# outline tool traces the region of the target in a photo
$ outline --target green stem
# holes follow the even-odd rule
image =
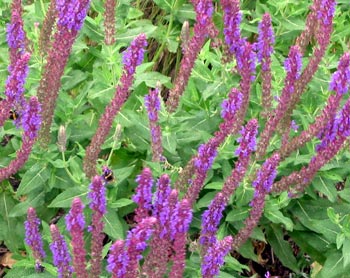
[[[64,168],[67,174],[74,183],[79,184],[81,183],[72,175],[67,166],[67,162],[65,157],[65,153],[63,152],[61,152],[62,156],[62,159],[64,163]]]

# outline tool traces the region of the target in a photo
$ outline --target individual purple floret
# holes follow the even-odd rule
[[[75,272],[77,275],[77,277],[89,277],[86,268],[86,253],[84,239],[84,235],[85,221],[84,217],[83,212],[84,205],[79,198],[74,198],[71,209],[65,218],[66,222],[66,226],[71,235],[71,242],[73,250],[73,264]]]
[[[349,53],[345,53],[341,58],[338,65],[337,71],[333,73],[330,84],[329,85],[329,90],[334,91],[338,94],[344,94],[349,90],[350,82],[350,55]]]
[[[148,168],[144,168],[141,174],[137,176],[136,181],[138,184],[135,195],[131,198],[138,206],[135,211],[135,219],[138,223],[139,222],[143,219],[149,216],[149,212],[152,208],[152,192],[153,182],[152,173],[150,169]]]
[[[29,99],[29,103],[25,108],[23,111],[22,118],[22,124],[24,131],[24,135],[32,140],[33,140],[37,137],[41,124],[41,118],[40,114],[41,110],[39,101],[38,101],[37,97],[33,96]]]
[[[39,232],[39,226],[41,222],[39,218],[37,216],[36,212],[34,208],[30,207],[27,212],[27,219],[24,224],[25,226],[25,240],[26,244],[30,247],[33,253],[33,256],[40,264],[45,256],[46,258],[45,250],[44,252],[42,238]]]
[[[56,0],[56,8],[58,12],[58,20],[57,25],[63,26],[70,30],[79,31],[81,28],[86,15],[89,8],[90,1],[86,0],[75,0],[71,1],[63,0]]]
[[[221,240],[218,240],[210,247],[209,248],[203,259],[201,269],[202,277],[209,278],[216,277],[219,273],[220,268],[224,263],[224,259],[231,249],[231,247],[233,240],[231,236],[228,236]]]
[[[72,266],[70,266],[71,259],[68,248],[67,244],[64,238],[60,233],[56,225],[52,224],[50,227],[51,235],[53,241],[50,245],[50,248],[52,252],[53,256],[53,262],[56,267],[57,267],[58,273],[58,277],[61,278],[68,278],[72,277],[73,270]]]
[[[149,120],[152,121],[158,121],[158,112],[160,109],[159,89],[160,88],[157,88],[153,90],[152,89],[148,92],[150,93],[146,95],[144,99],[145,100],[145,104],[148,114]]]

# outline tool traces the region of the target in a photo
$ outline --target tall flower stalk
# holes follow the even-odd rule
[[[106,108],[99,121],[98,128],[86,150],[83,167],[86,175],[91,178],[97,174],[96,167],[96,163],[101,147],[107,136],[110,130],[115,117],[128,98],[131,86],[134,78],[136,67],[143,61],[144,53],[144,49],[147,45],[146,36],[142,34],[133,40],[129,48],[123,53],[123,61],[124,67],[122,76],[120,80],[120,84],[116,89],[115,96]]]
[[[42,117],[43,121],[39,136],[42,146],[46,147],[50,141],[50,130],[59,90],[61,85],[61,78],[72,48],[74,42],[82,25],[88,11],[90,2],[89,0],[79,0],[75,1],[56,1],[56,7],[58,15],[57,24],[57,30],[54,37],[51,49],[49,51],[47,58],[46,63],[37,93],[38,98],[42,106]]]

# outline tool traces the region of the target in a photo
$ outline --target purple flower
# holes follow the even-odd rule
[[[23,22],[21,16],[17,10],[13,10],[12,12],[11,19],[11,23],[7,25],[7,30],[6,28],[7,34],[7,41],[10,48],[15,49],[19,52],[17,53],[22,53],[25,49],[25,33],[23,29]]]
[[[83,22],[87,14],[89,7],[90,1],[86,0],[75,0],[71,1],[61,0],[56,0],[56,8],[58,12],[58,20],[57,24],[66,28],[70,30],[77,31],[81,29]]]
[[[141,174],[137,176],[136,181],[138,185],[136,189],[136,193],[132,198],[132,200],[138,204],[138,207],[135,212],[136,212],[136,221],[139,222],[148,215],[149,212],[152,208],[152,192],[153,182],[152,173],[150,169],[148,168],[144,168]]]
[[[257,55],[256,54],[253,50],[253,45],[245,39],[242,42],[242,43],[237,51],[237,67],[242,76],[241,84],[242,82],[251,82],[255,80],[255,75]]]
[[[40,262],[41,262],[46,255],[43,249],[43,245],[42,238],[39,232],[40,219],[37,217],[36,212],[34,208],[30,207],[27,212],[27,219],[24,224],[25,224],[25,241],[30,248],[31,248],[33,253],[33,257]]]
[[[195,160],[194,164],[198,172],[206,172],[210,169],[217,154],[217,149],[210,144],[201,144],[198,150],[198,157],[195,158]]]
[[[73,249],[73,263],[74,269],[78,277],[88,277],[86,269],[86,252],[84,246],[84,237],[83,230],[84,232],[85,222],[83,212],[84,205],[79,198],[74,198],[71,208],[69,212],[65,217],[67,230],[70,232],[72,238],[71,242]]]
[[[56,267],[57,267],[58,271],[58,277],[60,278],[64,277],[65,278],[72,277],[73,268],[70,265],[71,259],[67,245],[66,241],[65,241],[63,236],[60,233],[56,226],[57,225],[51,225],[50,228],[51,234],[53,241],[50,245],[50,248],[52,252],[53,256],[53,262]]]
[[[223,32],[225,37],[225,41],[228,46],[231,53],[237,55],[240,47],[243,43],[243,40],[241,36],[240,29],[240,25],[242,18],[242,12],[240,11],[239,2],[238,0],[221,0],[221,4],[224,12],[224,28]]]
[[[152,121],[158,121],[158,112],[160,109],[159,89],[160,88],[155,88],[157,89],[151,90],[150,89],[149,94],[145,96],[145,104],[148,114],[149,120]]]
[[[202,0],[195,3],[196,19],[197,22],[204,26],[209,25],[211,22],[212,15],[214,10],[213,3],[211,0]]]
[[[123,240],[117,240],[110,248],[109,257],[108,255],[107,263],[108,263],[107,267],[107,271],[111,273],[113,273],[113,277],[125,277],[127,264],[125,264],[125,262],[127,263],[129,259],[127,255],[126,253],[125,255],[124,248],[125,244]]]
[[[185,234],[188,230],[191,222],[192,220],[192,210],[190,206],[190,203],[186,200],[188,199],[184,199],[180,202],[178,202],[176,206],[174,211],[171,216],[171,232],[172,238],[175,238],[176,234],[179,233]]]
[[[216,242],[216,238],[215,235],[217,231],[218,226],[222,217],[222,213],[225,208],[226,204],[226,198],[222,193],[218,193],[212,201],[208,208],[202,215],[202,222],[201,226],[202,226],[200,241],[201,244],[204,245],[208,246]]]
[[[25,102],[23,94],[25,90],[24,87],[25,81],[27,77],[28,73],[28,65],[30,57],[30,53],[25,53],[21,55],[9,69],[10,70],[10,74],[6,81],[6,85],[5,94],[10,102],[14,102],[14,104],[19,106],[23,106]]]
[[[252,184],[255,189],[256,192],[263,190],[266,193],[270,192],[273,182],[277,174],[277,170],[276,169],[278,165],[280,159],[278,154],[274,154],[274,155],[266,160],[259,171],[257,175],[257,177]]]
[[[295,131],[296,133],[298,131],[299,127],[293,119],[291,122],[290,128],[291,126],[291,129]]]
[[[90,190],[88,194],[88,198],[91,200],[89,206],[93,211],[97,211],[101,214],[105,214],[106,212],[106,204],[107,206],[106,197],[106,190],[101,176],[95,176],[92,182],[89,187]]]
[[[332,23],[335,11],[336,2],[333,0],[322,0],[320,4],[320,7],[318,11],[317,12],[317,18],[321,20],[322,20],[324,25],[331,25]]]
[[[248,122],[246,126],[241,128],[240,134],[243,136],[237,139],[237,140],[240,144],[238,148],[236,149],[235,154],[240,156],[247,157],[254,151],[256,150],[256,138],[258,131],[258,121],[255,119],[253,119]]]
[[[153,216],[159,219],[161,223],[165,223],[167,219],[162,219],[161,215],[165,215],[164,210],[168,209],[168,200],[171,193],[170,180],[168,175],[167,174],[163,174],[159,179],[157,183],[157,189],[155,193],[155,198],[153,208]]]
[[[266,58],[270,58],[270,57],[273,52],[273,45],[275,41],[274,33],[272,28],[270,15],[268,13],[264,14],[263,18],[259,25],[258,30],[258,41],[256,45],[257,51],[257,58],[259,62],[262,62],[262,70],[266,71],[266,70],[270,69],[266,62]]]
[[[286,72],[287,70],[287,75],[294,79],[292,80],[297,80],[300,76],[302,66],[302,62],[301,60],[302,56],[301,54],[298,46],[292,46],[290,49],[290,51],[287,59],[285,60],[284,65]]]
[[[341,58],[336,72],[332,75],[331,81],[329,85],[329,90],[333,90],[334,91],[338,94],[344,94],[349,90],[350,82],[350,57],[349,53],[345,53]]]
[[[201,268],[202,270],[202,277],[210,278],[213,277],[217,276],[219,273],[220,268],[224,263],[224,258],[229,252],[230,251],[233,240],[231,236],[227,236],[222,240],[218,241],[218,240],[211,246],[209,248],[203,259]]]
[[[29,103],[25,108],[23,112],[22,119],[22,124],[24,131],[25,136],[26,136],[33,140],[37,137],[41,124],[41,119],[40,114],[41,110],[40,108],[40,104],[37,98],[38,97],[32,96],[29,101]]]
[[[130,75],[134,74],[136,66],[140,65],[143,61],[144,55],[145,50],[144,49],[147,45],[146,36],[145,34],[141,34],[135,38],[127,49],[123,54],[123,60],[124,68],[129,75]]]
[[[229,95],[229,98],[223,101],[221,107],[222,105],[221,117],[226,120],[229,120],[234,117],[236,113],[239,109],[241,107],[243,96],[241,92],[234,88]]]

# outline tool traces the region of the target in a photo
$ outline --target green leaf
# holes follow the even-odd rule
[[[45,198],[45,191],[41,190],[34,190],[28,195],[26,200],[23,202],[21,202],[14,206],[10,212],[9,217],[16,217],[24,215],[26,215],[29,207],[38,207],[44,204]]]
[[[233,222],[237,221],[240,221],[245,219],[248,217],[250,208],[248,207],[238,207],[231,210],[226,217],[225,221]]]
[[[37,189],[43,189],[45,182],[49,179],[50,175],[50,171],[49,170],[46,166],[41,163],[36,163],[25,173],[22,179],[19,187],[17,191],[18,196],[26,194],[32,190]]]
[[[319,278],[348,278],[349,276],[350,267],[343,267],[344,263],[344,258],[341,252],[340,252],[333,250],[328,252],[327,252],[326,256],[327,258],[321,270],[316,277]]]
[[[286,230],[291,231],[293,230],[293,222],[289,218],[284,216],[281,211],[277,210],[265,210],[263,215],[273,223],[278,224],[282,224],[285,226]]]
[[[331,202],[335,202],[337,199],[337,191],[334,185],[333,186],[334,182],[322,177],[323,176],[318,176],[313,180],[312,184],[316,190],[317,190],[326,195]]]
[[[127,206],[135,203],[131,200],[126,198],[121,198],[114,202],[109,205],[112,209],[115,209]]]
[[[85,197],[87,194],[87,188],[81,187],[74,187],[67,190],[66,190],[57,196],[48,206],[49,207],[66,208],[70,208],[72,203],[73,199],[77,197],[81,198],[85,198]]]
[[[104,232],[114,240],[119,239],[123,239],[125,234],[124,228],[120,219],[117,213],[112,209],[108,208],[107,211],[108,211],[104,218],[105,225]]]
[[[343,267],[346,268],[350,266],[350,242],[349,238],[346,238],[344,237],[342,252],[342,253],[344,260]]]
[[[174,5],[174,0],[154,0],[154,1],[158,7],[159,6],[162,9],[169,13],[172,12],[172,9]]]
[[[268,242],[269,242],[273,249],[275,253],[283,265],[289,268],[295,272],[299,274],[299,270],[296,259],[293,254],[293,251],[288,241],[284,240],[284,235],[282,230],[280,226],[278,225],[273,224],[268,227],[266,227],[266,234]]]

